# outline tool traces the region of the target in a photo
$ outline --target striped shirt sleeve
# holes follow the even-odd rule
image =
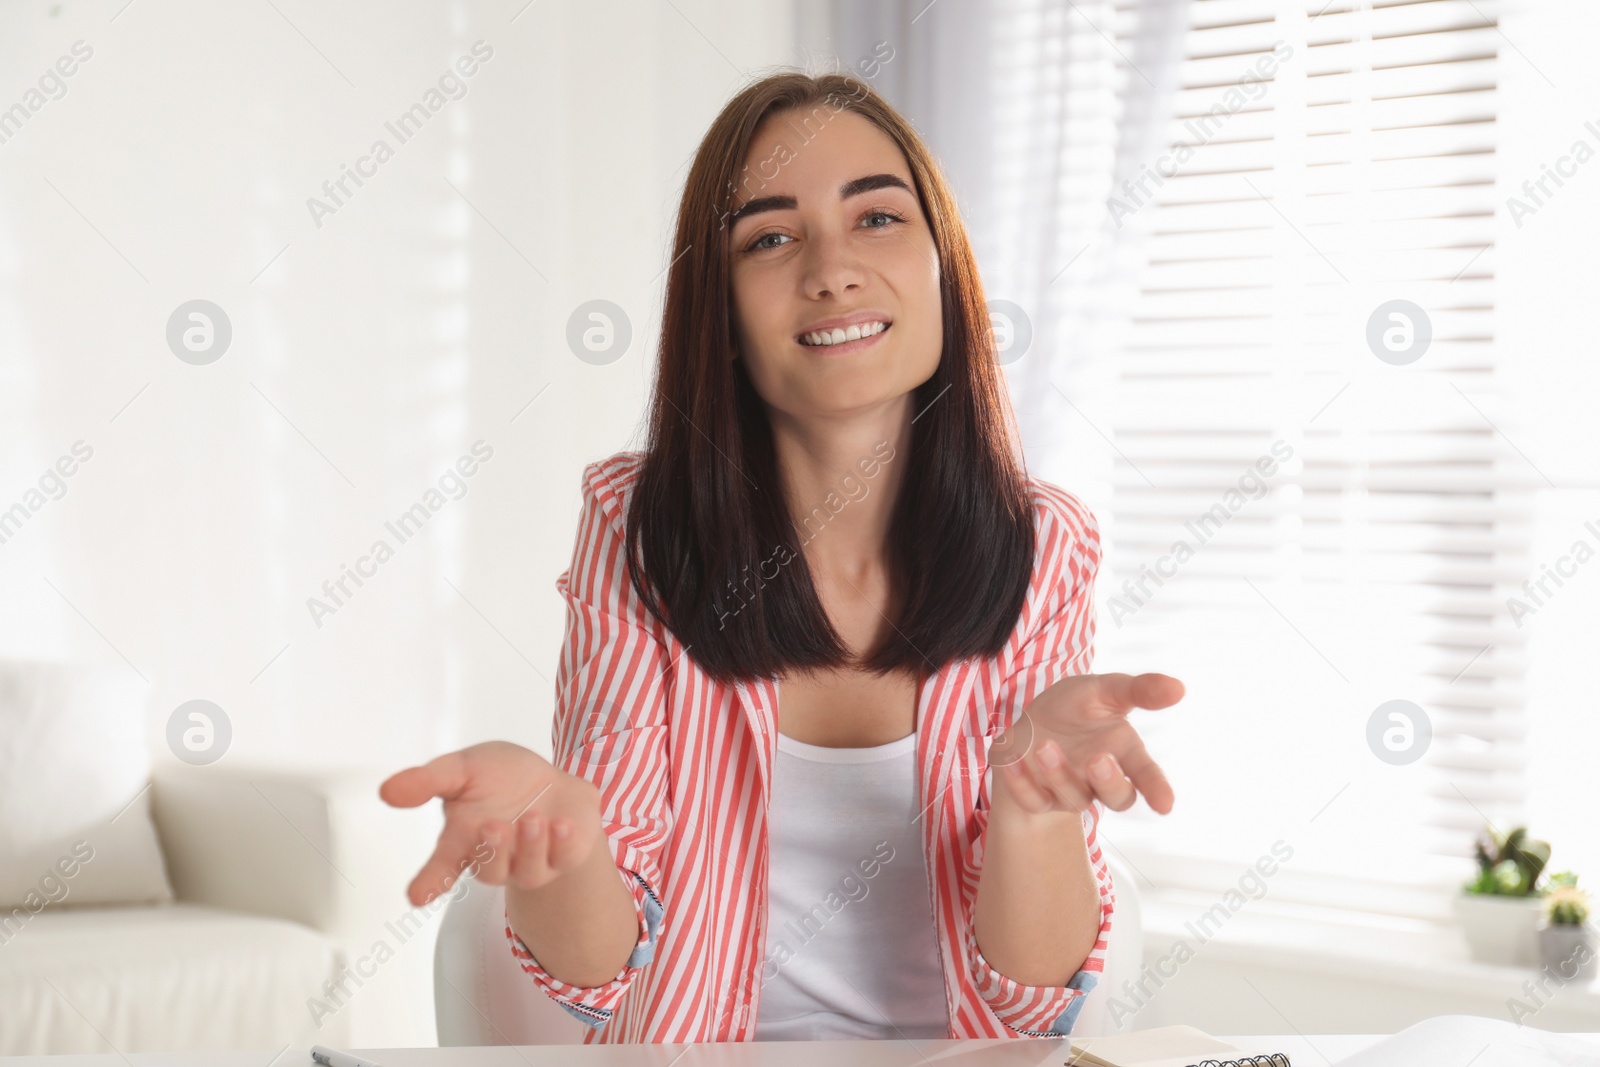
[[[1070,494],[1047,484],[1040,489],[1050,521],[1043,523],[1038,551],[1054,571],[1045,575],[1050,598],[1039,607],[1040,623],[1023,643],[1003,683],[996,707],[1009,724],[1037,695],[1062,678],[1090,671],[1095,630],[1094,585],[1100,558],[1099,528],[1093,514]],[[1093,949],[1066,986],[1033,986],[1016,982],[995,971],[979,950],[975,933],[973,902],[969,902],[965,936],[969,967],[981,996],[1002,1023],[1018,1034],[1049,1037],[1070,1033],[1085,998],[1103,972],[1114,901],[1112,879],[1096,835],[1101,807],[1098,801],[1082,814],[1089,859],[1099,888],[1100,928]],[[981,862],[982,836],[973,843]]]
[[[582,508],[571,566],[555,583],[568,605],[567,625],[556,682],[557,694],[553,724],[553,762],[562,770],[595,783],[600,792],[602,824],[621,878],[634,900],[639,932],[635,950],[617,974],[599,987],[576,987],[560,981],[543,969],[507,921],[504,932],[523,971],[564,1009],[597,1030],[605,1025],[643,967],[650,963],[665,920],[665,905],[657,890],[662,885],[661,858],[670,827],[667,781],[668,659],[657,622],[649,615],[628,579],[624,546],[624,509],[607,468],[617,459],[590,464],[584,471]]]

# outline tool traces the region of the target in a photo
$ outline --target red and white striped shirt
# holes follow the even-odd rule
[[[766,949],[769,785],[775,755],[777,680],[717,684],[701,671],[673,634],[650,616],[628,581],[623,520],[643,453],[624,451],[584,468],[581,518],[571,565],[555,584],[569,605],[553,725],[553,763],[600,789],[603,825],[622,879],[633,895],[640,927],[639,942],[615,978],[591,989],[560,982],[542,968],[506,922],[505,935],[524,972],[564,1008],[589,1024],[584,1043],[752,1041]],[[991,968],[976,946],[973,919],[989,809],[988,745],[1036,695],[1063,677],[1089,671],[1095,629],[1092,588],[1099,561],[1098,527],[1092,513],[1069,493],[1029,476],[1038,544],[1027,596],[1016,626],[998,657],[952,661],[922,682],[916,718],[918,780],[925,806],[919,819],[952,1038],[1049,1037],[1069,1033],[1085,995],[1102,974],[1115,893],[1097,838],[1098,805],[1083,813],[1088,852],[1099,888],[1101,926],[1095,947],[1067,987],[1018,984]]]

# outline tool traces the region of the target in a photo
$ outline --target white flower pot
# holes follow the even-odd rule
[[[1539,943],[1538,932],[1543,903],[1539,897],[1512,897],[1483,894],[1461,893],[1454,898],[1456,916],[1468,943],[1472,958],[1480,962],[1503,965],[1537,967],[1539,963]]]
[[[1565,981],[1590,982],[1597,976],[1597,956],[1596,947],[1587,927],[1580,925],[1563,925],[1553,924],[1542,927],[1539,932],[1542,963],[1545,970]]]

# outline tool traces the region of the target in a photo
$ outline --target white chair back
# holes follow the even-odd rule
[[[1126,980],[1137,981],[1143,965],[1144,936],[1139,888],[1132,871],[1109,851],[1102,841],[1113,881],[1116,900],[1108,943],[1105,969],[1099,981],[1086,997],[1073,1029],[1073,1036],[1082,1037],[1109,1035],[1129,1028],[1129,1020],[1121,1013],[1113,1020],[1111,1010],[1111,998],[1121,995],[1121,987]]]
[[[587,1026],[555,1003],[521,970],[504,935],[504,887],[482,884],[468,877],[469,890],[446,906],[435,947],[434,980],[439,1047],[514,1045],[579,1044]]]

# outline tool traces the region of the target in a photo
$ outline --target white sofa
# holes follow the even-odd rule
[[[438,908],[413,909],[403,892],[432,849],[441,823],[437,804],[408,812],[390,808],[376,797],[383,770],[292,773],[245,767],[226,760],[209,766],[159,763],[151,776],[151,809],[174,899],[170,902],[126,906],[54,904],[20,920],[14,913],[0,945],[0,1055],[254,1049],[310,1046],[424,1046],[433,1044],[432,959]]]

